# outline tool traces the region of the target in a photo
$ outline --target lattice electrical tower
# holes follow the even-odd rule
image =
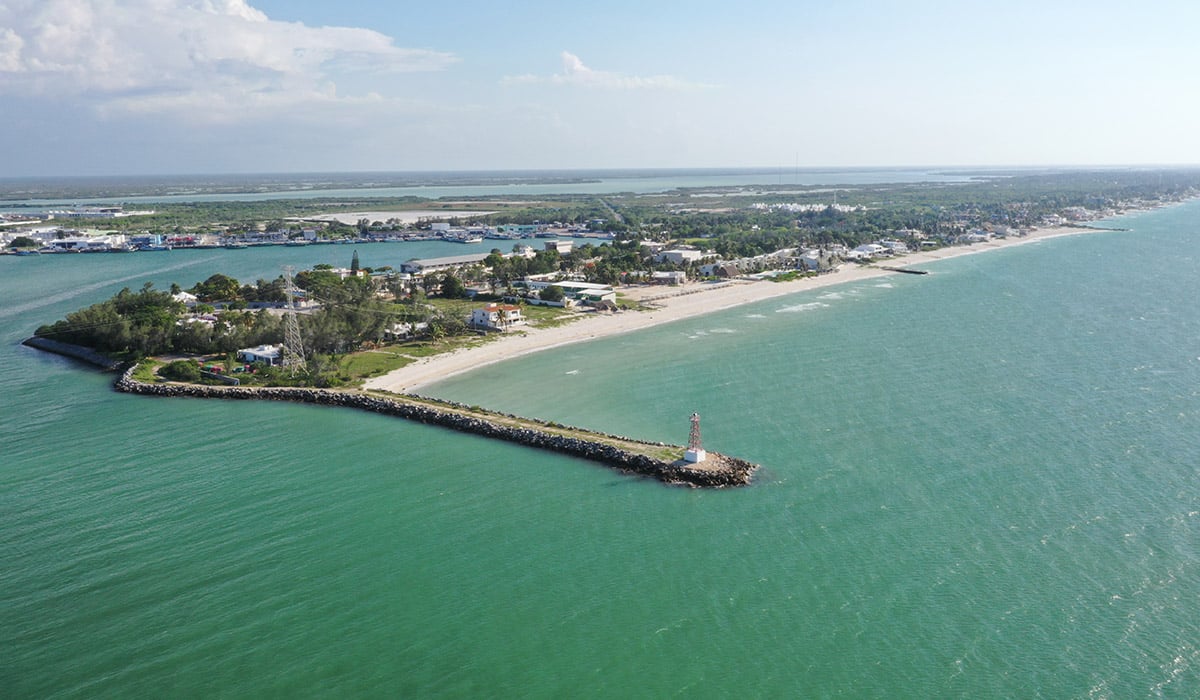
[[[305,360],[298,320],[298,292],[293,279],[294,268],[290,266],[283,266],[288,308],[284,316],[284,340],[281,363],[285,367],[290,368],[293,377],[297,370],[305,368]]]

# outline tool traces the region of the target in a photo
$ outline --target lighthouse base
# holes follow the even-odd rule
[[[690,463],[698,463],[704,461],[706,457],[706,451],[702,449],[687,449],[684,454],[684,460]]]

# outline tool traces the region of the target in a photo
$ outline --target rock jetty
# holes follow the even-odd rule
[[[121,363],[89,348],[42,337],[34,336],[23,340],[22,344],[29,347],[78,360],[108,371],[113,371],[119,369]]]
[[[757,465],[741,459],[709,452],[706,460],[699,464],[659,459],[641,452],[669,453],[677,451],[681,456],[684,448],[542,422],[425,397],[410,396],[382,397],[361,392],[289,387],[265,388],[141,382],[133,377],[134,367],[128,367],[117,380],[114,388],[122,392],[153,396],[232,399],[274,400],[353,408],[402,418],[579,457],[604,464],[623,471],[656,479],[664,483],[703,488],[724,488],[749,484]]]

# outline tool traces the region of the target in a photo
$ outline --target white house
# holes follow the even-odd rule
[[[799,257],[799,261],[804,270],[811,271],[819,270],[822,260],[821,250],[817,249],[813,249],[804,252]]]
[[[401,341],[410,339],[424,333],[428,328],[428,323],[422,322],[418,322],[412,323],[405,322],[401,323],[394,323],[384,329],[384,336],[386,340],[395,341]]]
[[[190,308],[198,304],[198,297],[192,293],[182,290],[172,295],[172,300],[181,303]]]
[[[525,323],[519,306],[507,304],[491,304],[485,307],[474,309],[469,322],[472,327],[499,330],[506,330],[511,326]]]
[[[699,250],[691,249],[681,249],[662,250],[655,255],[655,262],[670,262],[677,265],[682,265],[688,262],[697,261],[705,257],[704,252]]]
[[[686,273],[679,271],[656,271],[652,273],[652,281],[657,284],[668,284],[673,286],[687,283],[687,278]]]
[[[854,259],[866,259],[890,253],[887,248],[876,243],[869,243],[860,245],[853,249],[847,257]]]
[[[562,289],[566,298],[577,301],[585,302],[616,301],[616,292],[611,286],[607,285],[569,280],[535,279],[528,277],[518,282],[515,286],[525,287],[531,291],[540,291],[550,286],[557,286]]]
[[[269,365],[276,365],[280,364],[282,357],[282,345],[261,345],[253,348],[241,349],[237,351],[237,359],[248,363],[263,362]]]

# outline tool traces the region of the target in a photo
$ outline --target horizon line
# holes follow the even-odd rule
[[[645,173],[660,172],[763,173],[862,171],[946,170],[961,171],[994,171],[1065,170],[1074,171],[1123,169],[1176,170],[1200,169],[1200,162],[1174,164],[1152,163],[1064,164],[981,165],[953,164],[871,165],[850,166],[834,165],[783,166],[779,165],[739,166],[691,166],[578,167],[574,168],[548,167],[456,169],[358,170],[204,171],[85,174],[33,174],[0,176],[0,181],[14,181],[48,179],[158,178],[213,177],[282,177],[404,175],[517,174],[522,173]]]

